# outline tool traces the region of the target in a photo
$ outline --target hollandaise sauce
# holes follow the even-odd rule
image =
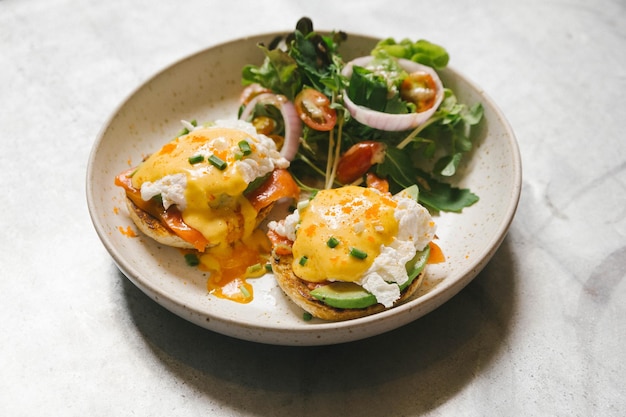
[[[160,195],[165,205],[175,204],[181,209],[183,221],[191,227],[200,231],[211,244],[219,244],[226,240],[231,241],[250,233],[255,226],[257,212],[243,194],[249,183],[236,166],[237,154],[231,149],[238,149],[238,143],[242,141],[252,141],[250,135],[243,130],[224,128],[212,128],[198,130],[176,139],[151,156],[139,166],[132,178],[133,186]]]
[[[348,185],[340,190],[334,189],[320,191],[301,212],[301,221],[292,250],[294,255],[293,270],[296,275],[309,282],[321,282],[329,279],[349,282],[358,280],[369,267],[380,252],[381,246],[389,244],[398,233],[398,222],[395,217],[396,201],[390,196],[368,188]]]
[[[252,301],[254,296],[253,287],[247,279],[260,277],[266,272],[265,265],[269,259],[270,243],[263,231],[258,229],[248,238],[229,245],[214,247],[199,255],[199,268],[209,272],[209,277],[207,281],[207,288],[210,294],[219,297],[242,303],[248,303]]]
[[[277,150],[273,140],[257,133],[253,125],[240,121],[218,121],[212,125],[195,129],[176,138],[148,157],[131,173],[123,173],[116,178],[116,183],[126,189],[127,195],[142,209],[158,218],[174,233],[196,248],[197,267],[209,272],[208,291],[215,296],[243,303],[253,300],[253,289],[247,279],[263,275],[271,247],[267,235],[257,228],[260,211],[282,197],[298,197],[299,189],[286,169],[289,163]],[[259,179],[263,179],[251,192],[249,186]],[[194,232],[199,238],[190,239],[186,230]],[[177,217],[178,223],[171,222]]]

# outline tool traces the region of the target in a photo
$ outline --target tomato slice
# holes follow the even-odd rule
[[[374,188],[383,193],[389,193],[389,184],[387,180],[379,177],[375,173],[368,172],[366,175],[366,185],[370,188]]]
[[[372,141],[363,141],[357,143],[348,149],[341,157],[338,162],[336,174],[338,181],[344,184],[350,183],[361,177],[375,164],[382,163],[385,157],[386,151],[386,147],[382,142]]]
[[[331,104],[329,98],[321,92],[311,88],[305,88],[297,95],[294,101],[294,105],[301,120],[310,128],[320,131],[329,131],[333,129],[337,120],[337,114],[335,109],[331,108]]]
[[[437,86],[432,76],[424,71],[415,71],[407,76],[403,81],[400,88],[400,94],[403,99],[416,105],[417,112],[423,112],[433,107],[437,98]]]

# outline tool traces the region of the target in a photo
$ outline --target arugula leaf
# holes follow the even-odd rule
[[[444,89],[444,99],[439,108],[429,120],[409,134],[396,146],[402,150],[411,144],[414,150],[419,148],[421,144],[427,144],[422,156],[428,158],[433,157],[436,153],[443,154],[434,166],[434,174],[450,177],[454,175],[465,153],[469,152],[474,147],[471,139],[472,127],[480,123],[483,116],[483,108],[481,103],[477,103],[471,107],[458,102],[457,98],[450,89]]]
[[[390,182],[392,194],[402,189],[407,188],[416,183],[416,173],[409,153],[393,147],[389,147],[386,151],[385,158],[383,162],[377,165],[376,169],[376,173],[379,177],[391,179],[394,182]]]
[[[287,53],[280,49],[269,50],[263,45],[258,46],[264,51],[266,58],[261,66],[249,65],[245,66],[242,70],[242,84],[247,85],[257,83],[277,93],[285,95],[288,99],[293,100],[295,96],[300,90],[302,86],[301,75],[299,71],[298,63]]]
[[[354,66],[347,91],[348,95],[355,104],[363,106],[373,110],[390,114],[405,114],[410,112],[415,105],[402,99],[399,93],[399,88],[402,81],[406,75],[406,71],[398,64],[396,60],[383,51],[379,56],[373,59],[367,68],[359,66]],[[375,70],[368,69],[371,67],[376,68]]]
[[[419,199],[421,204],[430,208],[431,210],[449,212],[461,212],[463,208],[468,207],[479,201],[479,197],[468,189],[463,189],[451,186],[451,185],[434,179],[424,172],[420,172],[418,180],[420,187]]]
[[[339,58],[337,51],[339,44],[347,38],[344,32],[334,33],[330,36],[323,36],[315,32],[306,33],[296,30],[293,35],[293,40],[288,48],[288,52],[298,64],[300,69],[304,85],[308,85],[329,96],[338,93],[343,88],[345,83],[340,77],[341,69],[343,63]]]
[[[462,158],[462,153],[458,152],[457,153],[440,158],[435,165],[435,170],[440,173],[440,175],[448,177],[453,176],[456,172]]]
[[[380,76],[360,66],[354,66],[353,72],[347,92],[349,97],[355,104],[365,106],[373,110],[383,112],[385,109],[387,101],[387,85],[384,79]]]
[[[376,167],[376,174],[382,178],[388,178],[391,193],[395,193],[416,184],[419,188],[419,203],[435,211],[444,211],[459,212],[478,201],[478,197],[469,190],[457,188],[436,179],[424,171],[413,166],[410,153],[396,148],[387,148],[385,160]]]

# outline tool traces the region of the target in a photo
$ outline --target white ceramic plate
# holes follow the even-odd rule
[[[178,250],[162,246],[142,236],[128,237],[122,230],[135,230],[125,210],[123,189],[115,186],[113,180],[116,174],[141,161],[144,156],[158,149],[180,131],[180,119],[206,121],[237,116],[241,69],[246,64],[259,64],[264,57],[257,42],[269,43],[277,34],[268,34],[233,41],[207,49],[173,64],[143,84],[125,100],[106,123],[94,145],[88,165],[86,190],[90,214],[97,233],[119,268],[132,282],[155,301],[179,316],[207,329],[238,338],[265,343],[289,345],[316,345],[340,343],[365,338],[391,330],[415,320],[446,302],[471,281],[487,263],[504,239],[517,207],[521,188],[521,162],[514,134],[501,112],[483,91],[451,68],[440,73],[444,83],[455,91],[460,100],[470,104],[481,101],[485,110],[485,120],[477,134],[477,147],[464,167],[458,186],[469,188],[480,196],[480,202],[460,213],[437,216],[439,243],[446,255],[448,262],[429,266],[427,276],[420,292],[408,303],[369,317],[337,323],[303,320],[303,312],[287,300],[275,283],[271,274],[251,281],[255,292],[254,302],[243,304],[217,298],[207,293],[205,274],[187,266]],[[373,38],[351,35],[341,49],[344,60],[368,54],[375,42]]]

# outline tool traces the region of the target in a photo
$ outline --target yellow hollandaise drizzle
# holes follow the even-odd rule
[[[323,190],[318,193],[301,212],[301,221],[293,247],[294,261],[292,267],[297,276],[309,282],[320,282],[330,279],[349,282],[357,280],[369,267],[380,252],[381,245],[390,243],[397,234],[398,224],[394,216],[397,203],[389,196],[372,189],[354,186],[347,186],[340,189]]]
[[[247,280],[261,276],[266,272],[264,266],[269,256],[270,246],[269,240],[261,230],[257,230],[248,238],[229,245],[222,245],[212,248],[199,255],[199,268],[210,273],[207,283],[208,292],[217,297],[241,303],[250,303],[254,297],[253,287]]]
[[[253,129],[238,124],[203,127],[179,136],[148,157],[134,169],[123,172],[116,177],[115,183],[125,189],[128,197],[142,210],[152,215],[174,234],[197,249],[183,252],[187,264],[209,273],[207,288],[212,295],[242,303],[248,303],[254,299],[253,289],[247,279],[263,276],[271,248],[269,239],[263,231],[256,229],[261,210],[270,209],[274,202],[285,197],[297,199],[300,189],[290,174],[284,167],[284,162],[269,139],[258,136]],[[253,178],[265,180],[252,191],[246,192]],[[274,168],[259,161],[273,160]],[[120,232],[130,235],[129,231],[120,228]]]

